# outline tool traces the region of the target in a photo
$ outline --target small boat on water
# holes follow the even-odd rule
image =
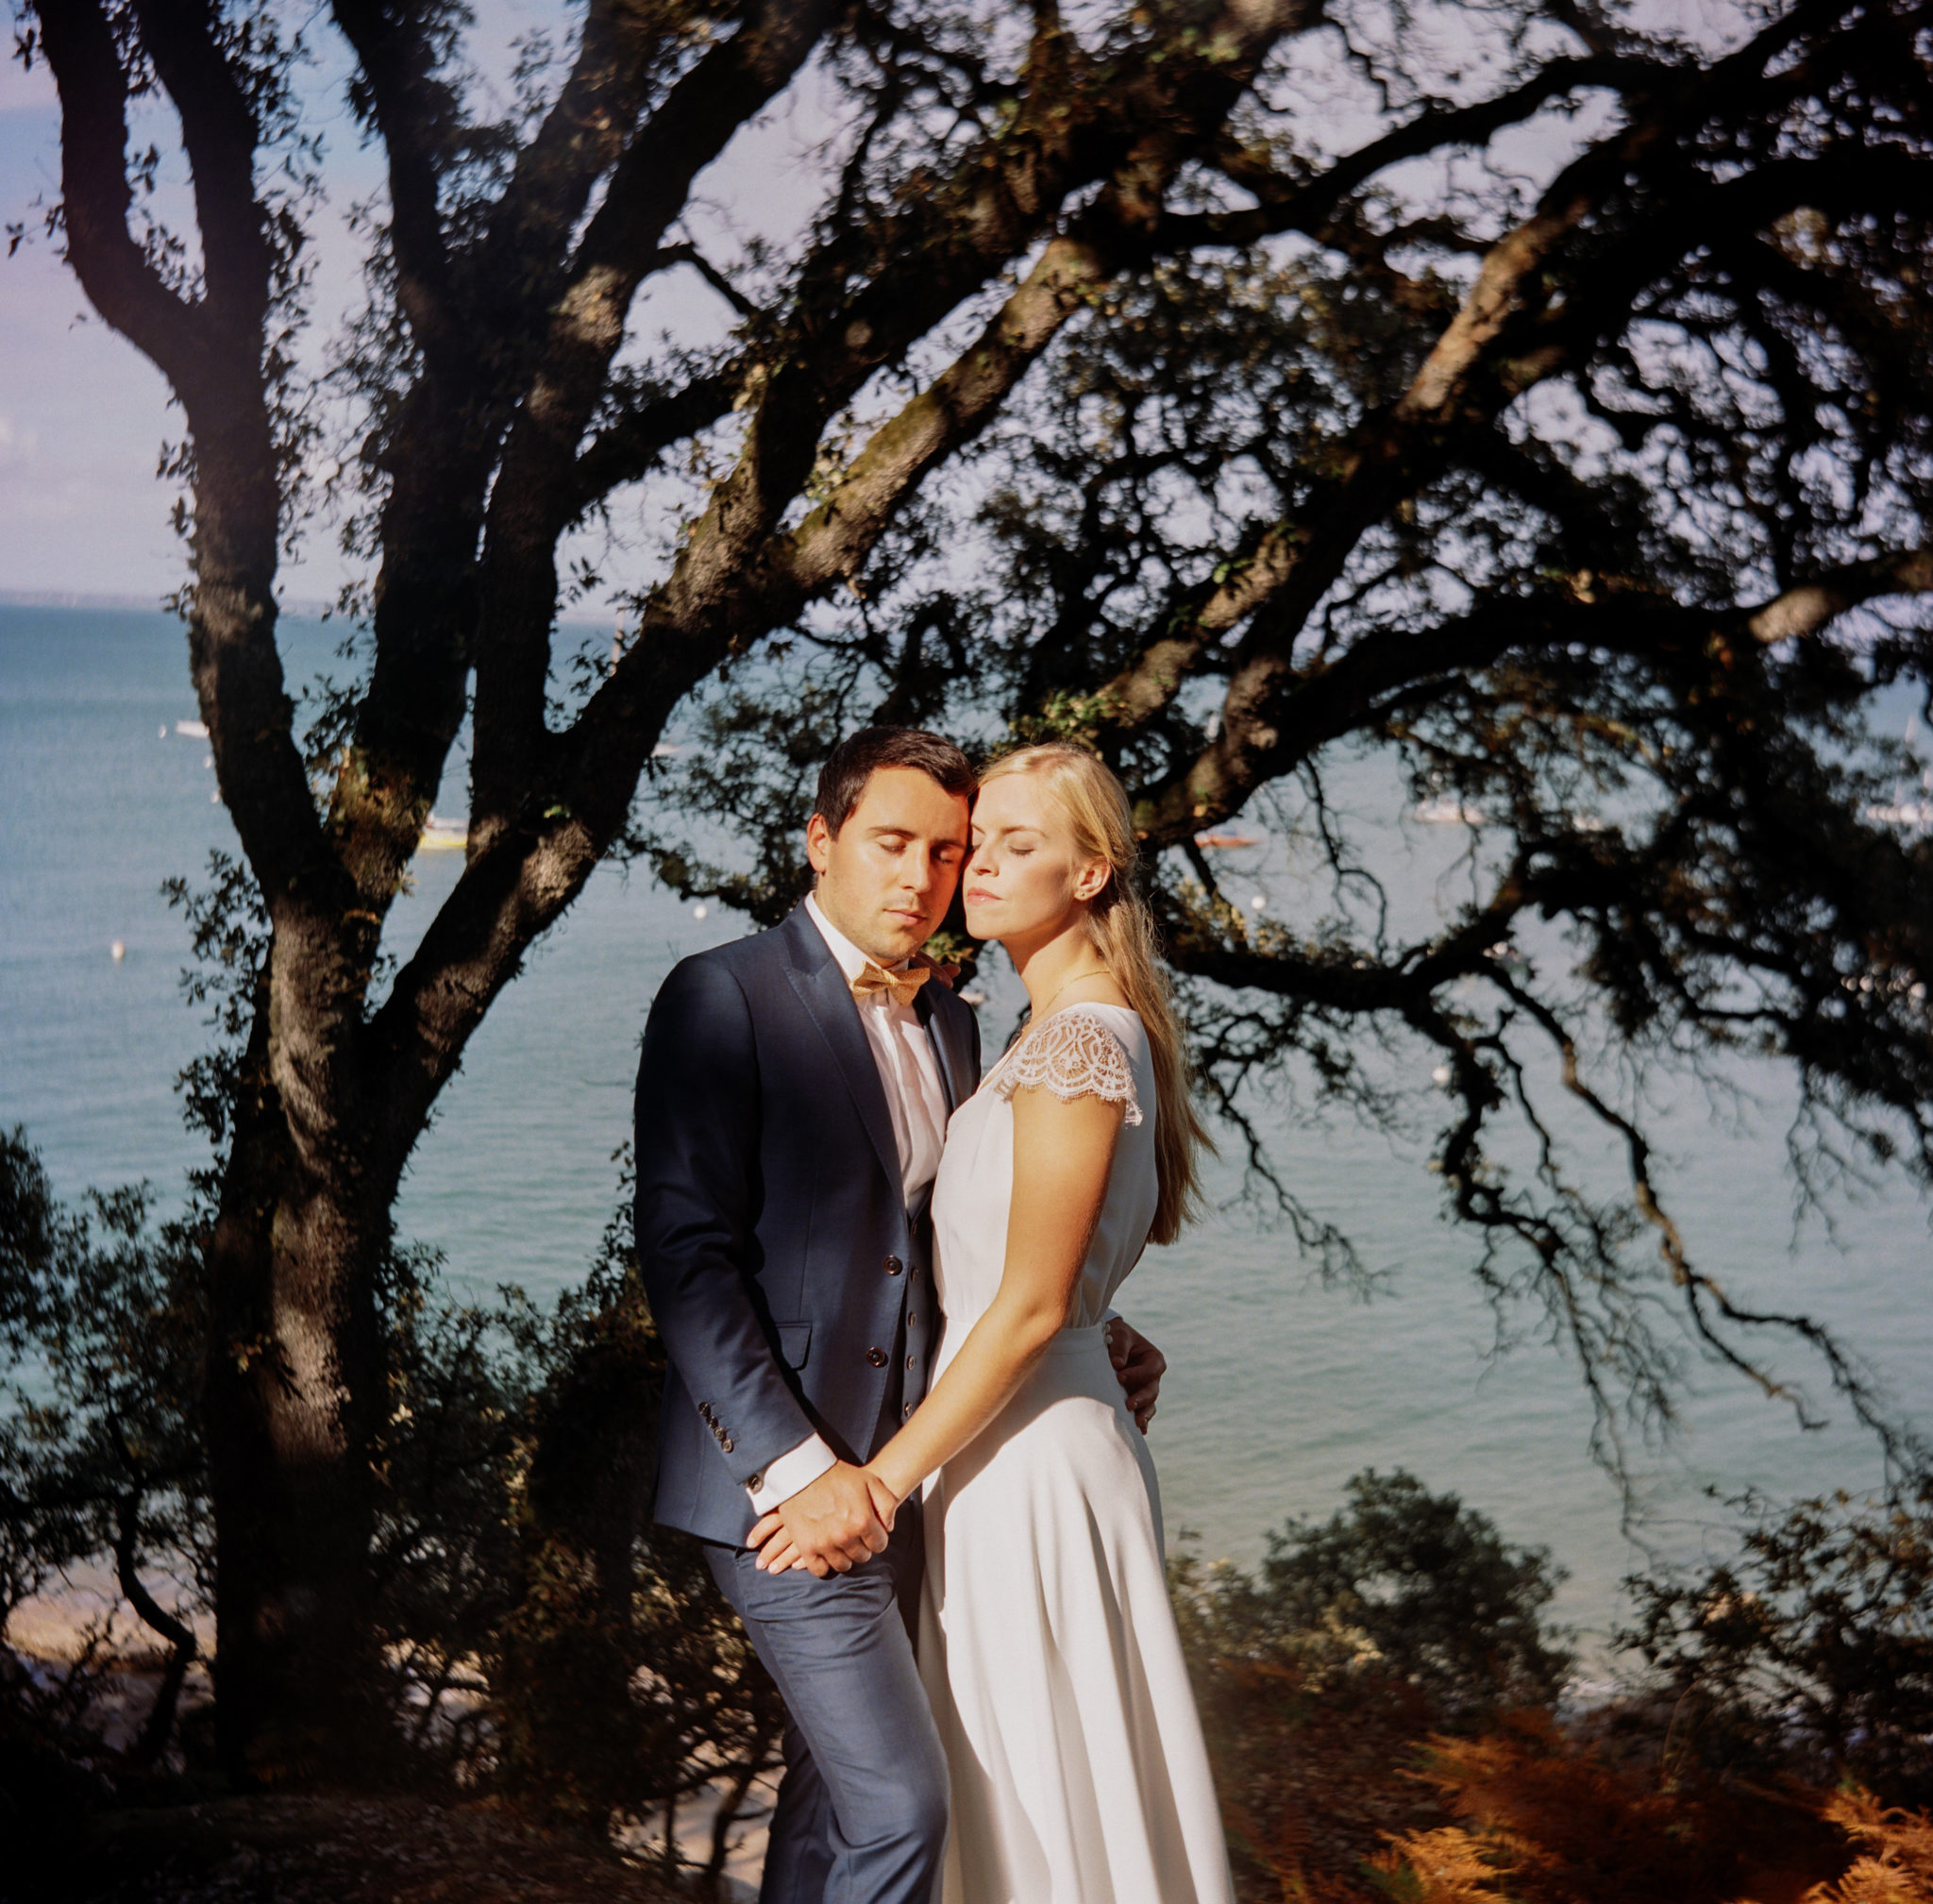
[[[1486,817],[1481,809],[1452,797],[1445,796],[1423,801],[1413,809],[1413,817],[1425,824],[1461,824],[1474,826],[1484,824]]]
[[[198,719],[178,719],[175,724],[175,732],[183,736],[207,739],[210,731],[205,723]]]
[[[417,851],[464,851],[467,845],[467,820],[443,818],[431,813],[419,841]]]

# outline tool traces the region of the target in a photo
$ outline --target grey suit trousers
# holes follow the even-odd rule
[[[778,1684],[790,1716],[784,1743],[786,1767],[771,1826],[760,1904],[928,1904],[934,1896],[946,1842],[949,1794],[946,1760],[913,1652],[923,1561],[916,1498],[901,1508],[887,1551],[849,1572],[821,1580],[803,1571],[764,1575],[752,1551],[708,1542],[706,1551],[714,1577],[742,1618],[757,1652]]]

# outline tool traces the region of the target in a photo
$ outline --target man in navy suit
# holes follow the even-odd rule
[[[785,1775],[770,1828],[762,1904],[928,1904],[945,1845],[948,1772],[912,1653],[923,1558],[916,1499],[901,1506],[889,1537],[859,1471],[923,1396],[939,1324],[925,1209],[950,1111],[978,1087],[978,1024],[919,955],[950,906],[967,849],[973,770],[951,742],[909,729],[867,728],[841,742],[826,762],[806,836],[815,893],[775,930],[684,959],[664,982],[648,1019],[636,1093],[637,1247],[645,1286],[668,1355],[654,1516],[704,1540],[714,1577],[739,1613],[789,1709]],[[1164,1365],[1154,1348],[1117,1323],[1116,1362],[1145,1428]],[[763,1574],[745,1537],[766,1511],[778,1512],[808,1570]]]

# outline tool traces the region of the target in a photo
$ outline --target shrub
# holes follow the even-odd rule
[[[1889,1804],[1933,1805],[1933,1471],[1906,1475],[1886,1498],[1856,1504],[1843,1493],[1773,1513],[1756,1497],[1745,1504],[1757,1514],[1737,1559],[1690,1577],[1631,1579],[1638,1623],[1620,1639],[1648,1661],[1678,1712],[1674,1748],[1712,1765],[1790,1771],[1826,1787],[1856,1780]]]
[[[1268,1551],[1255,1579],[1228,1569],[1214,1576],[1204,1607],[1224,1644],[1292,1655],[1306,1665],[1374,1665],[1379,1674],[1411,1687],[1439,1727],[1474,1724],[1501,1710],[1552,1703],[1560,1692],[1572,1657],[1544,1618],[1563,1575],[1544,1549],[1509,1547],[1492,1522],[1451,1494],[1432,1495],[1417,1477],[1402,1471],[1386,1475],[1369,1469],[1345,1484],[1346,1506],[1320,1525],[1296,1518],[1268,1536]]]
[[[513,1288],[482,1306],[440,1295],[438,1258],[420,1248],[391,1252],[381,1289],[389,1408],[372,1454],[378,1509],[370,1563],[377,1585],[392,1734],[370,1744],[371,1781],[494,1795],[597,1841],[620,1828],[674,1864],[679,1808],[708,1787],[723,1790],[703,1864],[715,1877],[750,1782],[775,1763],[783,1715],[776,1693],[690,1542],[651,1527],[647,1510],[664,1359],[627,1247],[621,1205],[584,1285],[544,1312]],[[0,1787],[76,1802],[154,1794],[160,1771],[192,1769],[176,1710],[199,1620],[211,1609],[215,1560],[197,1402],[207,1325],[201,1297],[204,1211],[157,1227],[145,1190],[90,1196],[76,1212],[57,1204],[38,1161],[18,1131],[0,1139],[0,1632],[16,1606],[84,1565],[106,1565],[166,1650],[157,1693],[133,1745],[110,1748],[98,1699],[107,1660],[98,1643],[64,1672],[0,1653]]]
[[[1859,1848],[1859,1854],[1838,1882],[1821,1884],[1808,1894],[1803,1904],[1922,1904],[1933,1896],[1933,1814],[1883,1807],[1871,1794],[1855,1788],[1834,1794],[1825,1807],[1825,1816],[1846,1833]]]
[[[1413,1475],[1369,1471],[1346,1484],[1347,1506],[1320,1525],[1297,1519],[1273,1535],[1257,1575],[1181,1558],[1171,1570],[1179,1620],[1200,1698],[1243,1896],[1316,1900],[1362,1896],[1358,1878],[1391,1833],[1429,1827],[1443,1811],[1409,1772],[1431,1732],[1475,1727],[1505,1710],[1555,1698],[1569,1657],[1543,1619],[1560,1575],[1540,1550],[1508,1547],[1492,1523],[1450,1495],[1432,1496]]]
[[[1768,1895],[1758,1880],[1775,1871],[1786,1876],[1773,1895],[1790,1897],[1792,1872],[1800,1882],[1842,1864],[1841,1843],[1797,1796],[1732,1789],[1718,1781],[1663,1781],[1617,1767],[1565,1737],[1546,1714],[1516,1714],[1481,1738],[1435,1738],[1418,1774],[1454,1822],[1402,1830],[1370,1862],[1381,1891],[1408,1904],[1743,1904]]]

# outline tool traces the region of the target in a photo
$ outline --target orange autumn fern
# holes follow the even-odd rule
[[[1824,1815],[1861,1848],[1860,1854],[1837,1883],[1822,1884],[1807,1893],[1804,1904],[1933,1904],[1933,1812],[1884,1808],[1869,1792],[1854,1790],[1835,1794],[1824,1807]]]
[[[1459,1827],[1400,1833],[1388,1849],[1371,1860],[1372,1867],[1384,1878],[1384,1889],[1405,1904],[1499,1904],[1507,1896],[1500,1887],[1500,1875],[1486,1859],[1476,1840]]]
[[[1501,1730],[1474,1740],[1437,1739],[1421,1778],[1437,1789],[1454,1825],[1399,1832],[1370,1863],[1386,1895],[1410,1904],[1773,1904],[1795,1897],[1806,1879],[1841,1862],[1803,1808],[1769,1795],[1664,1789],[1567,1744],[1545,1714],[1514,1718]],[[1819,1897],[1818,1904],[1898,1904],[1912,1892]],[[1769,1864],[1803,1874],[1759,1889]]]

